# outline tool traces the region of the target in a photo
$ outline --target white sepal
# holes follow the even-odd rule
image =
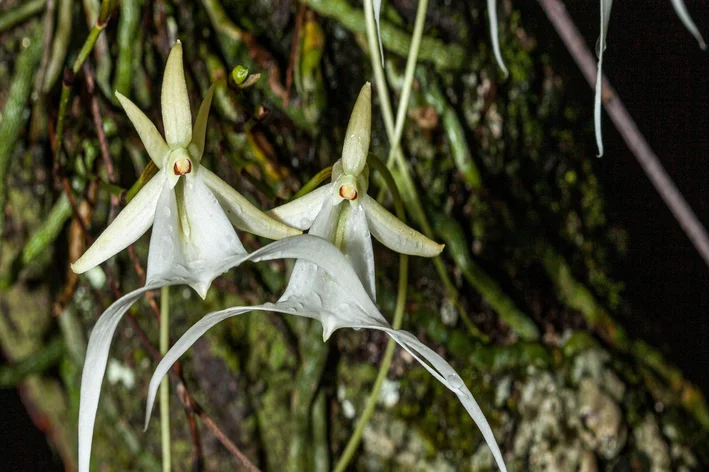
[[[170,51],[164,73],[161,94],[161,107],[166,140],[171,149],[186,148],[192,140],[192,119],[188,92],[184,73],[181,43],[179,39]]]
[[[333,183],[320,187],[290,202],[275,208],[265,213],[276,220],[303,231],[309,229],[312,225],[314,220],[320,211],[324,200],[332,194]]]
[[[342,155],[342,164],[344,173],[358,177],[366,164],[370,144],[371,124],[371,85],[368,81],[362,88],[353,108],[344,139]]]
[[[211,85],[200,106],[194,125],[192,136],[192,141],[188,147],[191,156],[197,164],[200,162],[204,152],[206,137],[206,133],[209,114],[214,91],[217,84],[216,82]]]
[[[360,204],[364,207],[370,232],[377,240],[390,249],[396,252],[415,256],[432,257],[439,255],[445,246],[437,243],[405,224],[368,195],[364,195]]]
[[[146,185],[139,191],[131,201],[117,216],[114,220],[79,259],[71,265],[72,270],[79,275],[107,260],[134,242],[148,230],[153,223],[159,195],[166,181],[165,173],[161,171],[148,181]]]
[[[288,221],[284,224],[270,216],[257,208],[243,196],[212,172],[201,166],[198,172],[199,176],[214,194],[221,205],[232,224],[238,229],[271,239],[276,240],[300,234],[298,230],[287,225]]]
[[[105,372],[111,343],[118,324],[129,308],[147,291],[167,285],[181,284],[181,280],[170,283],[166,281],[154,281],[154,282],[123,296],[111,305],[98,319],[90,335],[81,380],[78,426],[78,472],[89,472],[93,431],[101,390],[101,386]]]
[[[134,103],[117,91],[115,93],[125,112],[138,133],[143,144],[151,159],[160,170],[163,166],[166,158],[170,151],[169,147],[153,123]]]

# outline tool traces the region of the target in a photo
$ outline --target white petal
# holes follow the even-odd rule
[[[250,254],[233,258],[229,261],[232,266],[236,266],[248,260],[256,262],[260,261],[287,258],[298,259],[285,293],[277,303],[248,307],[237,307],[206,315],[177,341],[159,364],[151,380],[148,398],[147,424],[158,385],[173,363],[200,337],[209,329],[222,320],[254,310],[278,311],[320,320],[328,334],[338,327],[350,326],[354,323],[364,323],[388,326],[385,320],[369,297],[357,276],[341,252],[331,244],[319,237],[311,235],[299,235],[273,242]],[[312,276],[318,277],[317,281],[313,280]]]
[[[367,290],[372,300],[376,300],[376,289],[374,265],[374,256],[370,232],[367,222],[367,218],[365,214],[365,209],[361,204],[347,203],[342,202],[346,205],[347,211],[340,216],[344,219],[344,236],[341,250],[345,255],[361,281]]]
[[[124,315],[128,310],[146,291],[168,285],[173,285],[181,282],[155,281],[152,285],[148,285],[123,296],[112,304],[99,318],[92,331],[89,339],[86,356],[82,373],[81,384],[78,429],[78,468],[79,472],[89,472],[92,438],[96,414],[98,406],[102,382],[106,368],[111,342],[117,326]]]
[[[503,472],[507,470],[500,450],[493,433],[482,411],[469,390],[459,375],[442,357],[418,340],[415,336],[405,331],[395,330],[388,327],[372,326],[357,326],[385,331],[420,363],[438,380],[454,393],[455,393],[478,427],[491,450],[499,468]]]
[[[600,0],[600,33],[597,46],[598,61],[596,82],[595,86],[594,109],[594,124],[596,141],[599,153],[598,157],[602,156],[604,152],[602,137],[601,120],[602,94],[602,64],[603,56],[606,46],[606,39],[610,14],[612,5],[612,0]]]
[[[678,16],[686,28],[695,38],[698,42],[701,49],[706,50],[707,46],[703,38],[696,25],[692,19],[689,13],[683,0],[671,0],[672,5],[674,8]]]
[[[166,181],[165,173],[161,171],[152,178],[148,182],[88,249],[71,267],[75,273],[83,273],[105,261],[130,245],[146,232],[153,222],[160,192]]]
[[[499,39],[497,8],[497,0],[487,0],[487,7],[493,51],[496,61],[506,77],[510,75],[502,57]]]
[[[346,132],[343,146],[342,157],[342,166],[345,173],[356,177],[360,175],[366,163],[370,144],[371,122],[371,85],[368,81],[362,88],[353,108]]]
[[[217,84],[216,82],[211,85],[200,106],[195,122],[191,141],[189,148],[191,156],[197,164],[200,162],[204,152],[206,137],[206,133],[210,108],[215,88]]]
[[[433,257],[439,255],[445,246],[437,243],[405,224],[383,207],[376,200],[365,194],[361,203],[365,210],[370,231],[375,238],[388,248],[398,253],[426,257]]]
[[[191,280],[190,284],[203,298],[213,279],[230,268],[229,260],[246,252],[216,198],[199,178],[191,174],[187,174],[172,191],[166,183],[163,188],[155,215],[155,222],[150,244],[147,274],[147,280],[172,278],[178,276]],[[178,204],[177,195],[180,191],[182,185],[183,196]]]
[[[151,159],[159,169],[163,167],[164,161],[170,151],[170,149],[151,120],[131,101],[116,90],[115,93],[124,110],[138,133]]]
[[[247,199],[216,175],[204,167],[200,167],[198,175],[214,194],[226,213],[227,217],[236,228],[270,239],[276,240],[299,234],[299,231],[289,226],[278,221],[251,204]]]
[[[277,307],[266,304],[257,306],[233,308],[209,314],[202,318],[185,332],[169,350],[157,366],[150,381],[146,402],[146,410],[144,422],[144,429],[147,430],[152,412],[156,395],[162,380],[176,361],[202,336],[211,328],[220,322],[232,317],[248,313],[252,311],[281,311]]]
[[[161,107],[166,140],[171,149],[186,148],[192,140],[192,120],[189,99],[183,66],[181,43],[179,39],[170,52],[165,69],[161,93]]]
[[[301,230],[306,230],[310,228],[319,212],[322,206],[324,199],[332,194],[333,183],[318,188],[290,202],[275,208],[266,212],[267,215],[294,228]]]

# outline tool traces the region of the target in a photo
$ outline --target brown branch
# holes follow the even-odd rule
[[[291,91],[294,71],[300,47],[300,35],[305,14],[307,7],[305,3],[301,3],[298,10],[291,46],[291,51],[289,61],[289,65],[286,72],[286,97],[283,106],[287,107],[289,103],[289,99]]]
[[[603,75],[603,89],[602,98],[604,107],[629,149],[634,155],[659,194],[707,265],[709,265],[709,235],[668,174],[644,137],[606,77]],[[589,84],[593,88],[596,81],[597,66],[595,59],[569,15],[561,0],[539,0],[539,3],[561,38]]]
[[[103,122],[96,93],[95,80],[95,75],[92,67],[87,60],[83,66],[85,79],[91,103],[91,109],[94,125],[99,142],[102,158],[109,183],[116,185],[116,180],[113,162],[110,153],[105,133],[103,127]],[[109,221],[112,221],[118,208],[120,201],[119,196],[111,193],[111,205]]]
[[[176,388],[179,397],[182,403],[189,406],[201,419],[205,425],[225,447],[233,455],[238,458],[247,469],[252,472],[261,472],[254,464],[252,464],[249,460],[216,424],[212,418],[207,414],[186,388],[183,383],[178,383]]]

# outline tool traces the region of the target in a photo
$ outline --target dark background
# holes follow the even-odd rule
[[[603,126],[606,155],[593,163],[603,184],[610,220],[629,231],[628,255],[615,271],[616,278],[627,283],[624,297],[632,307],[621,322],[633,336],[643,338],[658,348],[705,392],[709,392],[709,303],[709,271],[646,177],[608,118],[604,115]],[[709,226],[709,197],[705,189],[709,180],[709,86],[709,53],[702,52],[676,16],[669,0],[653,0],[638,2],[614,1],[604,65],[604,71],[664,166],[705,226]],[[3,435],[3,470],[62,470],[52,457],[43,434],[33,425],[15,390],[0,390],[5,426],[13,433]],[[536,2],[513,2],[514,7],[523,9],[526,28],[539,38],[540,48],[548,49],[556,67],[579,97],[587,100],[589,124],[591,119],[593,94]],[[599,27],[598,0],[570,0],[565,3],[589,45],[594,46]],[[709,13],[698,0],[685,0],[699,28],[709,40]],[[590,160],[595,154],[593,135],[589,132],[587,147]],[[436,8],[433,0],[429,8]]]

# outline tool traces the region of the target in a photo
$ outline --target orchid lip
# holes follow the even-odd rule
[[[182,158],[175,161],[173,168],[174,174],[177,176],[181,176],[190,173],[192,170],[192,164],[190,159],[186,158]]]
[[[345,183],[340,186],[339,191],[339,195],[344,199],[351,201],[357,199],[358,195],[357,188],[353,185],[349,183]]]

